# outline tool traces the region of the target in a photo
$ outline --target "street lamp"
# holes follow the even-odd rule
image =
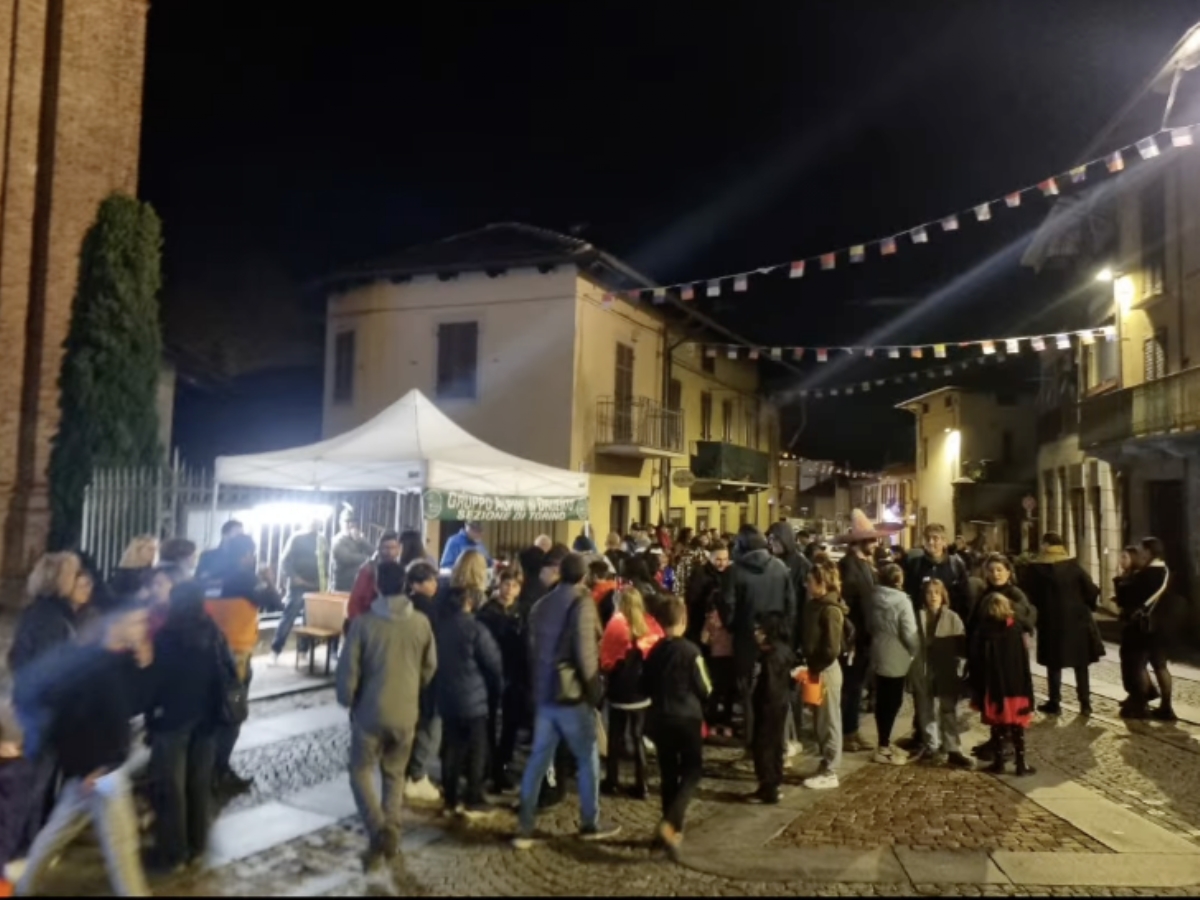
[[[1111,282],[1114,280],[1115,274],[1113,270],[1110,266],[1105,266],[1098,271],[1095,276],[1095,280],[1099,282]]]

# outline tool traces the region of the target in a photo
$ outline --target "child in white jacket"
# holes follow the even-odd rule
[[[960,660],[966,656],[966,634],[962,619],[950,608],[947,588],[939,579],[930,579],[922,585],[923,606],[918,615],[919,649],[910,671],[910,681],[914,695],[919,731],[923,745],[917,761],[925,765],[948,765],[958,768],[972,768],[972,761],[961,752],[957,715],[957,707],[961,691]]]

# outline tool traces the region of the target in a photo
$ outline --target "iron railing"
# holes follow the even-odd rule
[[[1200,429],[1200,366],[1132,387],[1087,399],[1080,403],[1080,442],[1082,447],[1095,447],[1134,438],[1168,435]]]
[[[602,398],[597,401],[596,442],[597,446],[627,446],[645,448],[669,453],[684,454],[686,446],[683,411],[670,409],[648,398],[638,397],[629,399]]]

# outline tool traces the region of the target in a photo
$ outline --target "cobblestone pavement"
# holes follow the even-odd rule
[[[1109,853],[1108,849],[1063,820],[1051,814],[999,780],[982,773],[909,766],[869,765],[843,779],[841,789],[828,795],[803,812],[773,844],[796,846],[834,846],[866,849],[891,845],[909,847],[919,850],[988,850]]]

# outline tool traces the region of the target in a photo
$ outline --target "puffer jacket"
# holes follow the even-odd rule
[[[869,625],[871,633],[871,658],[876,674],[891,678],[903,677],[907,675],[913,660],[920,649],[916,620],[911,602],[903,590],[880,585],[875,588],[869,611]]]
[[[438,713],[445,719],[469,719],[487,717],[490,700],[497,700],[503,692],[503,663],[500,651],[490,631],[471,614],[463,610],[463,594],[459,588],[451,588],[444,597],[439,599],[435,613],[434,630],[439,662],[436,683]]]
[[[732,573],[726,582],[724,602],[727,612],[726,619],[730,624],[734,636],[735,656],[742,667],[752,667],[760,652],[754,636],[755,627],[770,613],[779,613],[784,619],[787,634],[793,634],[796,611],[796,596],[790,572],[785,564],[773,557],[768,549],[757,549],[745,552],[732,568]]]

